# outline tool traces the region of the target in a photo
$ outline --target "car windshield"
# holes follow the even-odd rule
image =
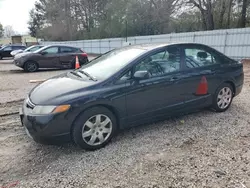
[[[6,45],[2,45],[4,46],[0,47],[0,51],[1,50],[5,47],[6,47]]]
[[[34,53],[38,53],[47,48],[49,46],[45,46],[35,51],[34,52]]]
[[[114,74],[129,63],[132,60],[140,55],[144,52],[145,52],[145,49],[139,48],[133,48],[129,47],[131,48],[123,48],[111,51],[93,60],[88,64],[80,68],[80,70],[85,72],[98,80],[105,79],[109,77]]]
[[[31,46],[24,50],[24,52],[32,51],[30,52],[32,52],[37,50],[41,48],[41,46]]]

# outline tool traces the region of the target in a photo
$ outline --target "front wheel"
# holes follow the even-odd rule
[[[230,106],[232,102],[233,98],[233,89],[231,85],[227,83],[223,83],[216,91],[216,92],[213,99],[213,105],[212,107],[215,111],[219,112],[223,112],[227,110]]]
[[[32,61],[29,61],[25,63],[24,66],[24,70],[27,72],[36,72],[38,69],[39,68],[37,63]]]
[[[113,113],[106,108],[102,107],[94,107],[92,108],[87,110],[83,112],[80,116],[75,122],[72,129],[72,137],[75,143],[82,148],[88,150],[94,150],[99,149],[105,146],[112,138],[115,134],[117,130],[117,122],[115,117]]]

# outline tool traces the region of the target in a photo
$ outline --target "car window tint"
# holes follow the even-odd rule
[[[132,70],[128,71],[122,76],[121,77],[119,80],[126,80],[130,79],[132,75],[132,71],[130,71]]]
[[[61,53],[72,53],[77,51],[77,49],[73,48],[65,47],[61,47]]]
[[[58,47],[50,47],[44,50],[43,51],[43,52],[47,52],[49,54],[54,54],[58,53]]]
[[[10,46],[6,47],[2,50],[5,51],[11,51],[12,49],[12,47]]]
[[[140,62],[135,68],[135,72],[138,71],[148,71],[151,76],[152,77],[161,75],[177,71],[181,70],[180,69],[180,49],[176,47],[170,47],[166,50],[162,51],[147,57]]]
[[[33,52],[41,48],[42,47],[34,47],[30,49],[28,50],[32,52]]]
[[[19,46],[12,46],[12,50],[16,50],[23,49],[25,47]]]
[[[217,59],[210,53],[203,49],[195,48],[186,48],[185,51],[185,59],[187,68],[195,68],[200,67],[207,66],[219,63]]]
[[[134,58],[139,57],[143,52],[144,54],[145,50],[141,48],[135,48],[137,47],[133,48],[125,48],[113,50],[105,54],[100,56],[100,57],[93,60],[89,63],[82,67],[81,69],[99,80],[100,79],[105,79],[114,74],[121,69],[130,63]]]

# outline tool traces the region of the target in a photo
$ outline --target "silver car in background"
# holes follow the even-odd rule
[[[11,54],[13,57],[18,54],[26,52],[33,52],[45,46],[42,45],[33,45],[29,47],[24,50],[20,50],[22,49],[12,51]]]

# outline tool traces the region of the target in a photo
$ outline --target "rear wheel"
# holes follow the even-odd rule
[[[231,85],[227,83],[223,83],[217,90],[214,96],[213,100],[213,104],[212,108],[216,111],[219,112],[223,112],[227,110],[230,106],[232,102],[233,98],[233,89]]]
[[[24,70],[27,72],[36,72],[38,69],[39,68],[37,63],[32,61],[29,61],[25,63],[24,66]]]
[[[117,131],[117,122],[115,117],[112,112],[107,109],[108,108],[100,107],[94,107],[92,108],[87,110],[83,112],[80,116],[75,122],[72,129],[72,136],[75,143],[82,148],[88,150],[93,150],[101,148],[105,146],[110,141]]]

